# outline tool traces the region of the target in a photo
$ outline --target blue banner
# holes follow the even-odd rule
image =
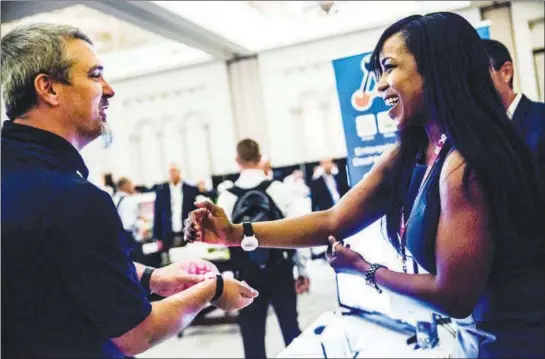
[[[347,166],[349,185],[352,186],[359,182],[385,150],[397,141],[397,128],[395,122],[388,117],[388,107],[376,92],[377,80],[371,70],[370,61],[371,52],[362,54],[335,60],[333,62],[337,90],[340,106],[347,148]],[[475,29],[482,38],[490,38],[489,23]]]
[[[490,24],[488,20],[484,25],[477,27],[476,30],[481,38],[484,39],[490,39]]]

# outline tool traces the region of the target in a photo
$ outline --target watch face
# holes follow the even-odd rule
[[[256,237],[254,236],[247,236],[246,238],[245,236],[241,242],[241,248],[245,251],[251,251],[255,250],[258,246],[258,241]]]

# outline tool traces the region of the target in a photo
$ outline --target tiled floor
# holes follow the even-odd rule
[[[138,358],[244,358],[242,341],[237,324],[227,324],[225,325],[203,326],[190,327],[185,330],[182,338],[174,337],[138,356]],[[335,309],[337,304],[334,272],[324,260],[316,260],[308,263],[308,270],[311,281],[311,292],[298,297],[299,324],[302,330],[306,329],[321,313]],[[267,321],[267,328],[266,345],[268,357],[273,358],[284,348],[284,344],[275,314],[271,307]]]

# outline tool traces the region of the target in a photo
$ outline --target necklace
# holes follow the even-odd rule
[[[438,140],[432,156],[427,167],[419,188],[419,192],[421,191],[430,174],[438,159],[440,153],[446,142],[447,138],[446,134],[442,134],[439,140]],[[407,269],[406,242],[406,238],[405,234],[407,226],[408,218],[405,222],[404,207],[401,207],[401,218],[400,231],[399,235],[401,244],[402,265],[404,273],[407,273]]]

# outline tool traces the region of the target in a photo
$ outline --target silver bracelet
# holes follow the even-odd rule
[[[376,289],[378,293],[382,293],[382,291],[378,286],[376,283],[375,279],[375,275],[376,271],[380,268],[388,268],[385,266],[380,264],[374,263],[369,268],[366,272],[365,274],[366,284]]]

